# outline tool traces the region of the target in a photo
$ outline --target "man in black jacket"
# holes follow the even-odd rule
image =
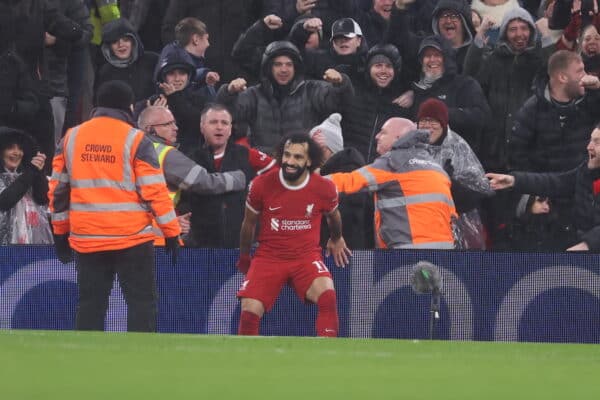
[[[600,124],[597,124],[591,135],[590,141],[587,146],[588,159],[573,169],[560,173],[537,173],[515,172],[511,175],[490,173],[486,175],[489,179],[493,189],[498,190],[513,187],[515,191],[522,193],[527,192],[550,196],[562,196],[574,194],[574,200],[572,204],[574,217],[573,222],[577,231],[577,242],[566,249],[568,251],[590,251],[595,253],[600,252]]]

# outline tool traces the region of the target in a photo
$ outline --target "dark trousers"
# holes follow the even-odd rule
[[[116,274],[128,308],[128,314],[127,327],[129,331],[152,332],[156,331],[157,295],[155,276],[154,243],[150,241],[127,249],[89,253],[77,253],[76,263],[79,294],[79,300],[76,318],[76,330],[104,330],[104,324],[108,306],[108,301]]]

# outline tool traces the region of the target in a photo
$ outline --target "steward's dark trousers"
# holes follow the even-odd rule
[[[76,262],[79,297],[76,319],[76,330],[104,330],[104,323],[107,311],[109,298],[115,276],[117,275],[128,309],[127,327],[129,331],[152,332],[156,331],[157,291],[155,277],[154,243],[150,241],[127,249],[89,253],[77,253]]]

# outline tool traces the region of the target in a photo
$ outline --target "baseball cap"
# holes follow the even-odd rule
[[[354,19],[350,18],[343,18],[335,21],[332,26],[332,33],[331,38],[342,36],[349,38],[351,38],[363,35],[360,27]]]

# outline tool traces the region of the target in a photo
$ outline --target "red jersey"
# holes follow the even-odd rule
[[[258,237],[259,246],[256,252],[256,256],[278,259],[298,259],[304,256],[311,257],[316,253],[321,254],[321,249],[319,245],[322,215],[334,211],[338,205],[338,195],[335,185],[329,180],[315,173],[310,173],[304,182],[298,186],[289,186],[285,181],[279,168],[275,168],[255,178],[250,186],[246,204],[252,211],[260,215],[260,231]]]
[[[275,166],[276,160],[264,153],[254,148],[248,148],[248,161],[252,169],[259,175],[267,171]],[[224,152],[214,156],[214,165],[217,171],[220,171],[223,159],[225,153]]]

